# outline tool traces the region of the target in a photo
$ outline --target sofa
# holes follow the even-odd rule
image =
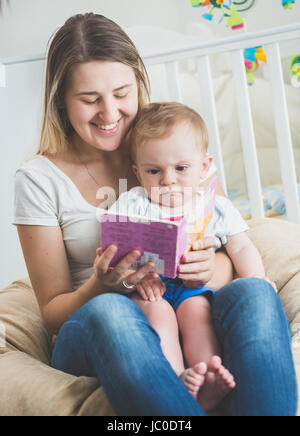
[[[97,379],[86,377],[76,377],[54,369],[49,366],[53,344],[53,338],[43,322],[37,302],[29,280],[25,278],[14,282],[0,293],[0,416],[114,416],[114,412],[107,399],[102,387]],[[291,327],[293,352],[297,373],[298,383],[300,383],[300,225],[281,220],[271,219],[258,219],[247,222],[250,226],[249,235],[262,255],[267,275],[276,283]],[[297,414],[300,415],[300,407]]]

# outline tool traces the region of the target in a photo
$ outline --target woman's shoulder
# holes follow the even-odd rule
[[[50,161],[44,156],[40,155],[36,155],[23,162],[17,170],[16,173],[21,173],[28,174],[38,172],[46,174],[50,172],[51,167],[50,166]]]
[[[16,170],[14,178],[15,196],[27,198],[31,201],[34,199],[40,201],[45,201],[45,198],[53,203],[57,203],[58,198],[62,197],[66,197],[66,193],[70,191],[71,182],[65,174],[51,161],[46,157],[41,155],[37,155],[26,161]]]
[[[42,155],[36,155],[21,164],[21,166],[16,170],[15,177],[17,179],[21,179],[24,181],[29,180],[35,180],[39,184],[43,184],[43,182],[51,183],[53,185],[61,185],[62,181],[66,182],[68,180],[60,168],[54,163],[54,160]]]

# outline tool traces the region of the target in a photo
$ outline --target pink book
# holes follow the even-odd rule
[[[189,216],[181,217],[171,217],[168,219],[157,220],[139,216],[130,216],[122,214],[106,213],[101,216],[102,249],[105,250],[109,245],[113,244],[118,247],[118,251],[109,266],[114,266],[129,252],[136,249],[141,252],[141,257],[132,265],[131,269],[137,269],[141,266],[150,261],[155,263],[154,271],[161,275],[167,276],[174,279],[177,275],[177,271],[182,255],[190,250],[193,243],[202,237],[209,221],[213,215],[217,185],[217,177],[203,193],[201,207],[197,209],[201,212],[191,223]]]

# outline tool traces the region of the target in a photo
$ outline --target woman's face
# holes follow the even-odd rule
[[[138,87],[136,78],[132,68],[124,64],[118,62],[104,61],[92,61],[86,63],[80,64],[73,69],[65,96],[65,106],[71,124],[80,140],[89,145],[103,151],[112,151],[117,149],[135,117],[138,110]]]

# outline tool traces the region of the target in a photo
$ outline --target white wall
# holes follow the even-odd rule
[[[125,27],[144,25],[160,26],[171,30],[184,31],[188,23],[195,21],[203,22],[200,9],[195,9],[190,6],[189,0],[10,0],[10,9],[3,0],[4,8],[0,21],[0,58],[24,57],[45,52],[47,42],[52,32],[70,16],[76,13],[92,11],[106,15]],[[24,159],[28,158],[37,146],[40,112],[43,62],[22,66],[11,66],[7,68],[7,81],[6,88],[0,88],[0,145],[2,153],[0,164],[0,194],[1,198],[0,221],[0,239],[1,243],[0,262],[0,289],[12,281],[27,274],[15,227],[11,225],[13,210],[13,178],[15,171]],[[284,11],[281,7],[281,0],[258,0],[258,5],[248,16],[248,30],[252,31],[268,27],[277,26],[300,21],[300,0],[298,0],[292,11]],[[216,22],[211,24],[215,36],[220,35],[232,34],[231,30]]]
[[[4,4],[3,14],[0,18],[0,58],[20,56],[40,53],[44,52],[48,39],[54,30],[73,14],[92,11],[103,14],[116,21],[123,27],[146,24],[165,27],[171,30],[183,31],[188,22],[197,21],[203,21],[202,14],[202,8],[192,8],[189,0],[10,0],[10,9],[6,5],[6,0],[2,0]],[[281,5],[281,0],[257,0],[257,6],[248,13],[247,20],[248,31],[253,31],[300,21],[300,1],[297,0],[292,10],[284,11]],[[222,24],[218,24],[219,11],[217,11],[211,27],[217,35],[231,34],[232,30],[227,28]]]

